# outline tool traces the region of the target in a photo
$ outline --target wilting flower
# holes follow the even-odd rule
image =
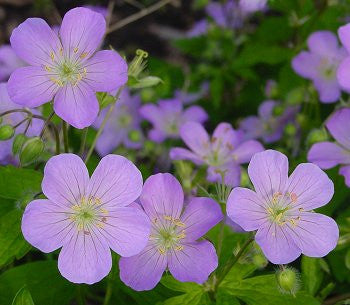
[[[220,123],[216,128],[211,138],[201,124],[194,122],[189,122],[181,127],[180,134],[182,139],[191,150],[180,148],[173,148],[170,152],[170,157],[174,160],[189,160],[198,165],[204,164],[208,166],[207,175],[207,179],[212,182],[221,182],[224,175],[224,183],[231,186],[235,186],[239,185],[240,179],[240,164],[249,162],[251,158],[254,154],[263,150],[263,146],[257,141],[253,140],[245,141],[243,133],[234,130],[230,124],[226,123]]]
[[[209,242],[205,240],[198,241],[205,233],[222,220],[223,216],[219,205],[213,200],[209,198],[193,198],[184,209],[184,194],[181,186],[175,177],[170,174],[156,174],[147,179],[144,185],[140,199],[141,204],[152,223],[151,234],[146,248],[136,256],[120,259],[120,277],[125,284],[136,290],[149,290],[155,287],[160,280],[163,273],[167,268],[178,281],[202,283],[206,281],[211,272],[215,270],[218,264],[218,260],[214,246]]]
[[[157,142],[161,142],[168,138],[179,138],[179,130],[182,125],[187,122],[197,122],[202,123],[207,120],[208,116],[206,112],[200,106],[192,106],[184,109],[182,101],[176,98],[172,99],[160,100],[158,105],[150,104],[145,105],[140,108],[140,112],[141,116],[153,124],[153,128],[148,135],[151,140]]]
[[[317,31],[310,35],[307,41],[308,47],[310,51],[303,51],[292,60],[292,67],[296,73],[305,78],[312,80],[319,94],[321,103],[331,103],[335,102],[339,99],[341,92],[341,88],[337,80],[337,70],[340,63],[346,56],[346,51],[338,45],[337,37],[332,32],[326,31]]]
[[[86,8],[79,8],[71,9],[64,17],[58,37],[45,21],[39,18],[29,18],[15,29],[11,36],[11,45],[18,56],[27,62],[30,66],[17,69],[12,73],[8,85],[9,94],[14,102],[27,107],[36,107],[54,99],[54,109],[56,114],[76,128],[83,128],[91,125],[98,115],[99,107],[95,92],[100,91],[109,92],[126,83],[127,79],[127,64],[116,51],[107,50],[95,52],[100,44],[106,29],[106,23],[103,16]]]
[[[121,94],[111,115],[105,126],[103,131],[97,142],[96,149],[101,156],[105,155],[112,152],[117,147],[121,144],[128,148],[137,148],[141,147],[143,139],[142,131],[140,127],[141,119],[139,112],[139,108],[141,104],[139,96],[135,95],[131,96],[128,90],[124,89]],[[94,124],[94,128],[99,128],[108,110],[105,107],[101,112]]]
[[[308,160],[311,162],[316,164],[323,169],[328,169],[338,165],[341,165],[339,173],[345,177],[346,184],[350,187],[350,132],[349,134],[350,126],[350,108],[344,108],[337,111],[330,117],[326,123],[327,128],[336,141],[335,143],[329,142],[321,142],[313,145],[308,153]]]
[[[232,190],[227,203],[227,213],[229,217],[247,231],[257,231],[255,238],[268,260],[275,264],[287,264],[298,258],[302,254],[313,257],[323,257],[336,247],[339,235],[339,231],[336,223],[332,218],[312,211],[314,209],[325,205],[330,201],[334,193],[333,183],[319,167],[310,163],[299,164],[288,178],[288,159],[284,154],[273,150],[267,150],[253,156],[248,168],[248,173],[256,192],[246,188],[237,187]]]
[[[138,253],[146,246],[150,230],[150,224],[146,215],[137,207],[131,205],[139,196],[142,190],[142,178],[141,174],[134,164],[124,157],[116,155],[108,155],[102,159],[90,179],[86,166],[80,158],[73,154],[61,154],[50,159],[45,166],[42,190],[47,199],[38,199],[29,203],[25,210],[22,221],[22,231],[26,240],[35,247],[46,253],[62,248],[58,258],[58,267],[62,275],[71,282],[92,284],[99,281],[109,273],[112,263],[110,248],[122,256],[132,256]]]
[[[4,45],[0,47],[0,81],[7,81],[12,72],[18,68],[24,66],[25,64],[15,53],[11,47],[10,45]]]
[[[278,102],[271,100],[267,100],[260,105],[258,111],[258,116],[250,116],[241,121],[240,125],[240,129],[245,133],[247,139],[254,139],[261,138],[266,143],[271,143],[277,141],[281,138],[283,134],[284,128],[287,124],[294,121],[297,112],[299,108],[295,106],[290,106],[285,109],[282,113],[278,115],[274,115],[274,108],[281,106]]]
[[[37,136],[39,135],[43,127],[43,122],[38,119],[32,118],[31,121],[27,121],[15,128],[15,134],[23,133],[26,129],[26,134],[28,137]],[[11,110],[17,109],[21,108],[19,106],[12,102],[8,94],[7,89],[6,83],[0,83],[0,113]],[[15,161],[12,155],[12,148],[13,138],[9,139],[10,140],[0,142],[0,164],[4,164],[11,163],[15,162]],[[24,120],[28,116],[21,112],[15,112],[1,117],[3,125],[7,124],[15,126]],[[39,111],[33,109],[31,112],[35,114],[39,114]]]

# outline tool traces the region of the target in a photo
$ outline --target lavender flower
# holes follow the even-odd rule
[[[210,274],[217,268],[218,260],[214,246],[206,240],[196,241],[200,238],[223,218],[220,206],[213,200],[209,198],[193,198],[183,211],[184,201],[184,194],[181,186],[175,177],[170,174],[156,174],[147,179],[144,185],[140,199],[142,206],[152,223],[150,239],[145,249],[136,256],[120,259],[120,277],[125,284],[136,290],[151,290],[159,282],[164,271],[168,268],[171,274],[179,281],[201,283],[205,282]]]
[[[202,123],[207,120],[208,116],[206,112],[200,106],[192,106],[185,109],[183,108],[183,104],[179,98],[172,99],[160,100],[158,105],[151,104],[145,105],[140,108],[140,112],[141,116],[153,124],[153,128],[148,135],[151,140],[157,142],[163,142],[167,138],[179,138],[179,129],[184,123],[192,121]]]
[[[107,7],[96,5],[85,5],[84,7],[93,11],[102,15],[103,15],[104,18],[107,18],[108,14],[108,10]]]
[[[15,53],[11,47],[10,45],[4,45],[0,47],[0,81],[7,81],[11,73],[18,68],[24,66],[25,64]]]
[[[326,205],[331,199],[334,192],[333,182],[328,177],[319,167],[310,163],[305,163],[298,165],[292,174],[288,177],[288,159],[284,154],[273,150],[267,150],[253,156],[248,168],[248,173],[256,191],[238,187],[232,190],[227,203],[227,213],[229,217],[247,231],[257,231],[255,238],[268,260],[275,264],[287,264],[298,258],[302,254],[313,257],[323,257],[336,247],[339,231],[336,223],[332,218],[312,211],[313,209]]]
[[[272,143],[277,141],[281,138],[283,134],[284,128],[287,124],[294,121],[297,112],[299,108],[295,106],[287,107],[281,115],[274,115],[274,111],[275,107],[281,105],[277,102],[272,100],[267,100],[260,105],[258,111],[258,116],[250,116],[241,121],[240,125],[240,129],[246,134],[246,139],[254,139],[261,138],[266,143]]]
[[[307,41],[308,47],[310,51],[304,51],[297,55],[292,61],[292,67],[296,73],[305,78],[312,80],[314,85],[318,92],[320,97],[320,101],[324,103],[331,103],[335,102],[339,99],[341,92],[340,82],[338,83],[336,74],[339,64],[346,57],[346,52],[344,48],[338,46],[337,37],[332,32],[326,31],[318,31],[310,35]]]
[[[235,186],[239,185],[240,179],[240,164],[249,162],[251,158],[254,154],[263,150],[263,146],[258,142],[254,140],[245,141],[243,133],[233,129],[231,125],[227,123],[220,123],[214,131],[213,135],[210,140],[208,133],[201,124],[194,122],[189,122],[181,127],[180,134],[182,139],[192,151],[182,148],[173,148],[170,152],[170,157],[174,160],[189,160],[198,165],[204,164],[208,166],[207,175],[208,181],[215,182],[222,181],[222,176],[224,176],[224,182],[226,185]]]
[[[342,165],[340,168],[339,173],[344,176],[346,185],[350,187],[350,132],[349,134],[350,126],[350,108],[344,108],[337,111],[330,117],[326,123],[327,128],[336,141],[335,143],[329,142],[321,142],[313,145],[308,153],[308,161],[316,164],[323,169],[328,169],[338,165]]]
[[[348,92],[350,92],[350,78],[349,74],[350,62],[350,45],[349,41],[350,35],[350,23],[346,25],[341,27],[340,27],[338,31],[338,35],[340,40],[347,52],[345,59],[343,57],[337,71],[337,79],[341,87]]]
[[[25,134],[30,137],[39,135],[43,126],[43,121],[36,119],[32,119],[31,122],[25,122],[16,128],[15,134],[23,133],[25,130],[28,123],[30,124]],[[6,141],[0,141],[0,164],[17,163],[12,154],[12,148],[13,138]],[[0,113],[11,110],[18,109],[18,105],[14,104],[8,95],[6,83],[0,83]],[[8,124],[14,126],[24,120],[26,116],[22,113],[18,112],[13,113],[9,114],[2,117],[2,124]],[[39,111],[33,109],[31,113],[39,114]]]
[[[201,36],[206,34],[208,30],[208,22],[206,19],[202,19],[194,24],[192,28],[187,32],[187,37],[191,38]]]
[[[139,112],[139,108],[141,104],[140,98],[137,95],[131,96],[128,90],[124,89],[121,94],[111,115],[105,126],[103,131],[97,142],[96,149],[101,156],[104,156],[112,151],[121,144],[128,148],[140,148],[142,144],[143,138],[142,131],[140,127],[141,119]],[[107,109],[103,109],[94,124],[94,128],[99,128],[105,116]],[[133,139],[135,134],[137,138]]]
[[[247,14],[251,14],[256,12],[265,10],[267,7],[267,0],[240,0],[239,2],[239,6],[242,11],[243,12]]]
[[[146,215],[138,208],[131,205],[140,195],[142,188],[142,178],[141,174],[134,164],[122,156],[114,155],[108,155],[102,159],[90,179],[86,166],[80,158],[73,154],[61,154],[50,159],[45,166],[42,188],[43,192],[48,199],[38,199],[29,203],[25,210],[22,221],[22,231],[26,240],[35,247],[46,253],[51,252],[62,247],[58,260],[58,267],[62,275],[71,282],[92,284],[99,281],[109,273],[112,263],[110,248],[122,256],[132,256],[138,253],[146,246],[150,230],[150,224]]]
[[[91,125],[97,117],[99,106],[95,92],[100,91],[111,91],[126,83],[127,79],[127,63],[114,51],[107,50],[95,52],[100,44],[106,29],[106,23],[103,16],[88,9],[79,7],[71,10],[63,17],[59,38],[43,19],[35,18],[29,18],[14,30],[10,39],[12,47],[18,56],[27,62],[30,66],[17,69],[12,73],[8,85],[9,94],[14,102],[27,107],[36,107],[54,99],[54,109],[56,114],[76,128],[83,128]]]
[[[207,5],[206,9],[206,13],[213,19],[216,24],[224,28],[231,28],[233,29],[241,27],[243,23],[243,15],[238,3],[234,0],[229,0],[224,3],[215,2],[211,2]]]

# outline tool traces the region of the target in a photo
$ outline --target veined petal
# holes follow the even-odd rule
[[[51,252],[59,248],[70,238],[72,233],[75,229],[73,222],[69,219],[70,213],[66,207],[56,204],[49,200],[34,200],[27,205],[22,220],[22,231],[23,235],[28,242],[35,247],[46,253]]]
[[[143,251],[139,254],[135,256],[131,257],[121,257],[119,263],[120,273],[120,277],[123,282],[130,287],[137,291],[150,290],[156,286],[160,280],[167,266],[167,256],[159,253],[155,245],[150,242]]]
[[[309,37],[307,41],[308,47],[312,53],[319,54],[319,55],[332,58],[337,52],[338,50],[338,41],[336,35],[330,31],[319,31],[312,33]]]
[[[86,75],[84,78],[85,82],[91,86],[95,91],[111,92],[115,89],[120,87],[126,83],[128,79],[128,69],[127,64],[123,58],[115,51],[107,50],[97,52],[92,58],[87,60],[84,66],[86,70]]]
[[[170,158],[173,160],[189,160],[198,165],[199,165],[203,164],[203,160],[198,156],[192,152],[187,149],[176,147],[177,148],[172,148],[170,151]]]
[[[37,66],[29,66],[16,69],[11,75],[7,85],[8,92],[12,100],[17,104],[22,105],[26,107],[33,108],[39,106],[52,100],[57,91],[59,87],[57,83],[50,79],[50,74],[41,67]]]
[[[187,122],[181,127],[180,131],[180,135],[182,139],[185,143],[192,151],[201,156],[205,156],[207,153],[209,149],[209,138],[208,134],[204,128],[200,123],[194,122]]]
[[[245,142],[244,142],[236,148],[233,152],[236,163],[237,161],[239,164],[251,162],[250,161],[253,155],[264,150],[264,149],[263,145],[259,142],[254,140],[250,140]]]
[[[315,54],[309,53],[311,52],[302,51],[296,56],[292,59],[292,67],[295,72],[301,76],[308,79],[313,79],[317,77],[318,77],[319,73],[320,73],[318,68],[320,64],[320,57]]]
[[[208,115],[204,110],[202,107],[196,106],[191,106],[184,111],[183,115],[183,119],[186,121],[194,121],[202,123],[206,121],[208,119]]]
[[[14,29],[10,38],[11,45],[13,49],[18,56],[29,64],[34,66],[51,65],[55,60],[58,55],[61,48],[61,44],[57,36],[47,23],[42,18],[29,18],[16,28]]]
[[[94,196],[100,200],[105,209],[109,210],[110,208],[127,206],[136,200],[140,195],[142,188],[142,175],[135,165],[125,157],[111,154],[104,157],[100,162],[91,177],[88,188],[87,193],[90,196]]]
[[[62,23],[60,30],[60,37],[63,45],[64,55],[73,60],[80,60],[89,59],[97,49],[101,42],[106,29],[106,22],[104,17],[100,14],[86,8],[78,7],[67,12],[64,17]]]
[[[327,128],[335,139],[342,145],[346,148],[350,149],[350,135],[348,131],[349,129],[350,131],[350,109],[348,108],[342,108],[334,113],[328,120],[326,124]]]
[[[201,284],[205,282],[208,278],[211,273],[217,268],[218,264],[218,259],[215,248],[210,242],[204,240],[199,242],[185,243],[182,245],[184,249],[177,251],[179,250],[172,250],[168,255],[168,266],[169,270],[174,277],[178,280],[182,282],[194,282]]]
[[[218,125],[215,129],[212,136],[212,140],[213,146],[218,146],[219,151],[220,150],[225,150],[230,151],[236,147],[241,142],[243,135],[240,131],[237,131],[233,129],[231,124],[223,122],[223,123],[218,124]]]
[[[81,81],[77,85],[73,85],[68,83],[63,87],[59,89],[54,101],[54,109],[57,115],[74,127],[81,129],[90,126],[95,120],[98,114],[99,109],[99,105],[95,94],[90,87],[89,87]]]

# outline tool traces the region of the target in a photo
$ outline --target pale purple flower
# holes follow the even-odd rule
[[[338,83],[337,76],[337,70],[340,63],[345,57],[346,53],[345,49],[339,46],[337,38],[332,32],[326,31],[317,31],[310,35],[307,41],[309,51],[303,51],[293,58],[292,63],[292,67],[296,73],[305,78],[312,80],[315,87],[319,93],[320,101],[324,103],[334,103],[339,99],[341,92],[341,83]]]
[[[250,14],[254,13],[258,11],[264,11],[267,7],[267,0],[240,0],[239,2],[239,6],[243,13]]]
[[[148,104],[141,107],[140,112],[141,116],[153,124],[153,128],[148,135],[151,140],[159,143],[168,138],[179,138],[179,131],[181,126],[187,122],[197,122],[202,123],[207,120],[208,116],[206,112],[200,106],[191,106],[185,109],[181,100],[177,98],[172,99],[160,100],[157,105],[155,104]]]
[[[0,83],[0,113],[7,111],[22,108],[17,105],[13,103],[8,94],[7,89],[6,83]],[[0,141],[0,164],[17,163],[12,154],[12,150],[13,138],[6,141]],[[27,114],[20,112],[16,112],[9,114],[2,117],[2,125],[8,124],[14,126],[19,123],[27,117]],[[43,121],[33,118],[26,132],[27,137],[38,136],[43,128]],[[22,124],[15,129],[15,134],[23,133],[27,127],[28,121],[27,121]],[[39,111],[32,109],[31,112],[35,114],[39,114]]]
[[[249,116],[242,120],[240,124],[240,128],[245,134],[247,139],[256,139],[260,138],[266,143],[272,143],[277,141],[281,138],[283,134],[284,128],[288,123],[294,122],[295,116],[300,108],[296,106],[289,106],[284,110],[282,114],[278,115],[274,115],[274,110],[276,106],[280,106],[280,103],[272,100],[267,100],[260,105],[258,111],[258,116]]]
[[[332,218],[312,211],[327,204],[331,199],[334,193],[333,183],[319,167],[310,163],[299,164],[288,178],[288,159],[284,154],[273,150],[268,150],[254,155],[248,167],[248,173],[255,190],[238,187],[233,189],[228,199],[227,206],[227,213],[229,217],[247,231],[256,231],[255,240],[269,261],[275,264],[287,264],[298,258],[302,254],[312,257],[323,257],[336,247],[339,235],[338,226]]]
[[[224,218],[220,207],[213,199],[200,197],[194,198],[184,207],[184,194],[181,186],[175,177],[170,174],[156,174],[147,179],[144,185],[140,199],[142,205],[152,224],[151,232],[148,244],[142,252],[135,256],[126,258],[122,257],[119,264],[120,268],[120,278],[125,284],[138,291],[153,289],[160,280],[164,271],[168,269],[175,278],[182,282],[195,282],[201,284],[205,282],[210,274],[217,268],[218,260],[214,246],[207,240],[197,240]]]
[[[9,94],[14,102],[27,107],[36,107],[52,100],[56,114],[76,128],[83,128],[91,125],[98,115],[99,105],[95,93],[98,91],[109,92],[126,83],[127,79],[127,65],[123,58],[116,52],[111,50],[96,51],[101,42],[106,30],[106,22],[103,16],[88,9],[79,7],[68,11],[64,16],[58,37],[45,21],[39,18],[29,18],[15,29],[11,36],[11,45],[18,56],[27,62],[30,66],[17,69],[12,73],[8,85]]]
[[[336,166],[341,165],[339,173],[345,177],[345,182],[348,187],[350,187],[350,108],[344,108],[337,111],[330,117],[326,123],[327,128],[336,141],[335,143],[331,142],[321,142],[313,145],[308,153],[308,161],[316,164],[323,169],[328,169]]]
[[[208,165],[207,174],[207,180],[213,182],[221,182],[224,175],[224,184],[231,186],[237,186],[240,182],[240,164],[248,163],[254,154],[263,150],[264,148],[258,141],[252,140],[245,141],[243,133],[239,131],[234,130],[230,124],[226,123],[220,123],[215,129],[211,138],[201,124],[194,122],[189,122],[181,127],[180,132],[181,137],[184,142],[190,149],[178,148],[172,148],[170,152],[171,159],[176,160],[189,160],[198,165]]]
[[[103,15],[104,18],[107,18],[108,14],[108,10],[107,7],[102,6],[98,5],[84,5],[84,7],[89,9],[93,11],[102,15]]]
[[[132,204],[138,198],[142,190],[142,177],[140,172],[131,161],[121,156],[115,155],[108,155],[102,159],[90,179],[88,171],[83,161],[77,156],[73,154],[61,154],[50,159],[45,166],[42,184],[42,190],[47,199],[38,199],[31,202],[26,207],[22,221],[22,231],[25,238],[30,244],[46,253],[62,248],[58,258],[58,267],[61,274],[71,282],[91,284],[99,281],[110,272],[112,263],[110,248],[121,256],[132,256],[137,254],[146,246],[150,231],[150,223],[145,213]]]
[[[337,79],[341,87],[348,92],[350,92],[350,75],[349,71],[350,67],[350,45],[349,41],[350,37],[350,23],[346,25],[339,28],[338,33],[339,38],[342,44],[346,50],[347,52],[346,56],[340,64],[337,71]]]
[[[24,66],[25,64],[15,53],[11,47],[10,45],[4,45],[0,47],[0,81],[7,81],[12,72],[18,68]]]
[[[203,19],[199,21],[195,23],[194,23],[193,27],[187,32],[187,37],[189,37],[189,38],[201,36],[206,34],[208,30],[208,21],[205,19]]]
[[[104,130],[98,139],[96,147],[97,152],[102,156],[112,152],[117,147],[122,144],[127,148],[139,148],[142,146],[143,138],[141,127],[140,128],[141,118],[139,112],[139,108],[141,105],[141,101],[139,95],[130,95],[129,89],[124,89],[121,94],[111,115],[105,126]],[[109,108],[105,108],[100,113],[97,119],[94,123],[94,128],[99,128]],[[137,139],[132,138],[135,135]]]
[[[228,0],[224,3],[216,2],[210,2],[206,7],[206,12],[214,21],[218,25],[225,28],[232,28],[232,29],[241,27],[243,23],[243,14],[241,10],[237,1],[233,0]]]

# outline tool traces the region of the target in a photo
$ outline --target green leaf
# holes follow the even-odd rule
[[[57,265],[57,261],[40,261],[36,262],[30,263],[18,267],[12,268],[0,275],[0,305],[11,305],[13,299],[20,288],[26,286],[31,293],[35,305],[65,305],[69,303],[73,296],[75,291],[75,287],[61,276],[58,271]]]
[[[323,274],[319,260],[320,259],[303,256],[301,262],[302,278],[304,285],[305,290],[309,292],[310,294],[314,296],[317,292],[319,289],[323,279]]]
[[[22,287],[17,293],[12,303],[12,305],[34,305],[34,303],[30,293],[26,287]]]
[[[105,92],[97,92],[96,95],[97,98],[100,106],[100,109],[102,109],[115,102],[115,97]]]
[[[34,195],[40,192],[41,188],[42,174],[37,171],[29,169],[17,168],[13,166],[8,166],[4,167],[0,167],[0,197],[4,198],[17,200],[29,195]]]
[[[161,284],[170,289],[176,291],[184,292],[201,291],[203,290],[203,287],[200,285],[195,283],[189,282],[182,282],[175,280],[172,276],[168,275],[165,275],[161,280]]]
[[[0,217],[0,267],[10,263],[15,259],[19,259],[25,255],[32,247],[24,240],[21,230],[21,224],[22,212],[19,210],[13,210]]]
[[[202,299],[203,299],[203,291],[196,291],[188,293],[182,295],[170,298],[166,300],[163,304],[166,305],[196,305],[198,304],[202,305],[206,304],[206,302],[204,303]]]

